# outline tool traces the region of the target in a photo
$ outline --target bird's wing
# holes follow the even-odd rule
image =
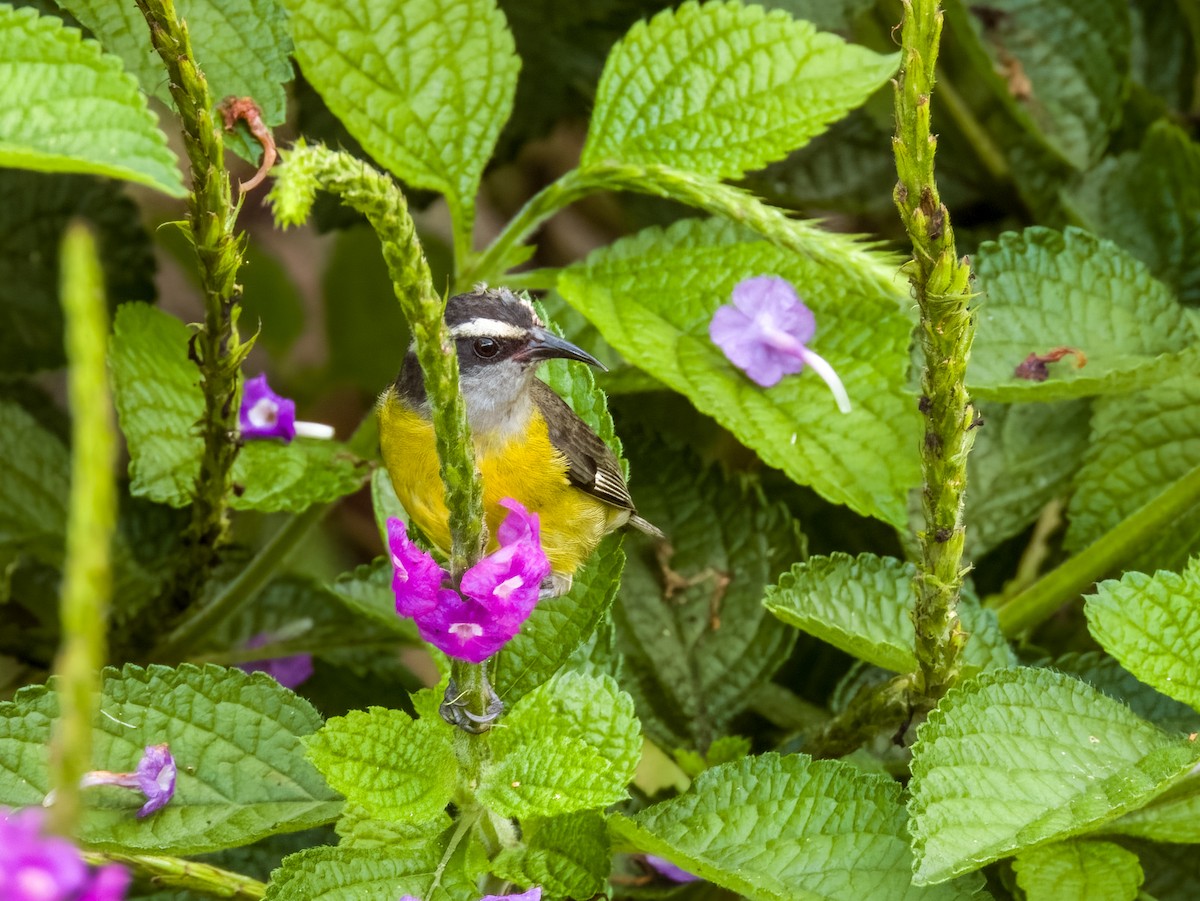
[[[616,457],[608,447],[582,419],[545,383],[535,378],[532,385],[532,396],[547,423],[550,441],[565,457],[568,463],[568,479],[574,485],[603,501],[617,507],[634,511],[634,505]]]

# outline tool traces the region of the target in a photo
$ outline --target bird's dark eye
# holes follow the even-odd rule
[[[499,343],[494,338],[486,337],[476,338],[473,344],[473,349],[476,355],[482,358],[491,358],[496,356],[500,348]]]

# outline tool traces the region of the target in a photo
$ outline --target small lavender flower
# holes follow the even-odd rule
[[[43,811],[34,808],[13,812],[0,807],[0,897],[6,901],[121,901],[125,896],[130,879],[124,868],[117,865],[109,865],[93,871],[88,869],[75,847],[65,839],[44,833]]]
[[[413,618],[422,637],[451,657],[478,664],[494,654],[517,634],[537,603],[541,582],[550,572],[550,564],[541,548],[538,517],[512,499],[500,501],[510,512],[496,533],[501,547],[462,574],[461,592],[441,587],[449,576],[434,559],[410,541],[403,523],[394,517],[388,521],[389,548],[394,568],[393,589],[398,614]]]
[[[718,307],[710,323],[709,335],[730,361],[762,387],[772,387],[786,375],[799,373],[807,364],[828,384],[842,413],[850,413],[850,401],[842,383],[830,365],[805,345],[816,333],[815,317],[786,280],[769,275],[744,279],[736,285],[732,293],[732,304]]]
[[[239,416],[240,432],[243,438],[257,439],[282,438],[286,444],[298,436],[330,440],[334,434],[333,428],[327,424],[295,421],[295,401],[272,392],[264,373],[245,382]]]
[[[479,901],[540,901],[542,890],[540,886],[533,886],[524,893],[505,895],[490,895],[482,897]]]
[[[82,787],[109,785],[139,790],[146,797],[146,803],[138,810],[137,817],[144,817],[164,807],[172,799],[175,790],[177,767],[166,743],[146,747],[134,773],[117,773],[109,771],[93,771],[85,774],[80,783]]]
[[[264,672],[289,689],[294,689],[303,683],[313,675],[314,670],[312,654],[301,653],[289,656],[248,661],[238,664],[238,668],[246,672]],[[263,632],[253,636],[245,642],[244,647],[250,650],[258,648],[270,643],[274,639],[269,633]]]
[[[699,877],[658,856],[646,854],[643,858],[646,864],[658,874],[673,882],[680,883],[686,883],[700,881]]]

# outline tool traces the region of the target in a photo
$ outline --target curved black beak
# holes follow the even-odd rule
[[[530,339],[526,347],[514,354],[512,359],[520,361],[537,361],[558,358],[571,359],[583,362],[596,367],[603,371],[607,371],[607,367],[594,357],[570,342],[541,327],[535,327],[530,330]]]

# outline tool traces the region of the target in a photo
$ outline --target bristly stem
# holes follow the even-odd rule
[[[960,652],[966,639],[956,613],[964,572],[963,562],[964,527],[962,515],[968,453],[973,442],[974,413],[964,382],[975,327],[969,307],[971,297],[969,261],[957,257],[948,209],[941,203],[933,173],[937,140],[931,131],[930,105],[943,18],[937,0],[902,0],[904,8],[902,35],[902,67],[895,84],[896,134],[893,141],[898,177],[893,197],[913,246],[914,258],[906,267],[921,314],[920,338],[924,361],[920,409],[926,421],[921,450],[925,528],[918,535],[922,554],[916,581],[915,652],[918,664],[914,701],[920,707],[932,706],[958,677]]]
[[[241,364],[253,342],[242,342],[236,329],[241,292],[235,278],[243,260],[245,239],[234,232],[238,206],[233,203],[229,175],[225,168],[222,132],[213,115],[213,104],[204,75],[197,66],[186,25],[177,17],[173,0],[135,0],[149,27],[153,45],[167,69],[170,90],[179,114],[192,182],[188,213],[188,230],[197,256],[204,303],[204,319],[193,339],[189,354],[198,366],[206,406],[198,427],[204,445],[197,479],[192,494],[191,518],[185,533],[185,550],[180,559],[162,613],[172,619],[196,601],[228,538],[229,527],[228,500],[232,484],[232,469],[239,447],[236,437]],[[161,626],[163,617],[146,616]]]
[[[83,851],[82,856],[87,863],[96,866],[112,863],[122,864],[139,877],[162,889],[181,889],[212,897],[230,899],[234,901],[256,901],[266,895],[266,885],[255,879],[205,863],[160,855],[127,854],[112,852]]]
[[[93,237],[84,225],[71,224],[63,240],[61,289],[66,335],[69,398],[72,415],[71,482],[61,605],[62,643],[56,667],[60,711],[51,748],[51,788],[55,798],[50,814],[52,828],[64,834],[72,834],[80,811],[79,786],[82,775],[92,768],[92,725],[101,691],[100,670],[106,661],[106,633],[111,587],[110,544],[115,527],[117,506],[114,470],[116,459],[116,432],[106,369],[108,314],[104,296],[104,281]]]
[[[278,221],[285,226],[305,221],[318,188],[335,194],[346,205],[364,214],[378,235],[401,308],[411,328],[430,403],[451,534],[450,569],[455,580],[480,559],[484,546],[482,485],[476,466],[465,404],[460,392],[457,355],[444,321],[444,301],[433,288],[430,272],[402,192],[390,178],[348,154],[301,144],[285,155],[269,198]],[[454,699],[457,707],[479,718],[494,716],[484,666],[454,662],[454,682],[464,693]]]

